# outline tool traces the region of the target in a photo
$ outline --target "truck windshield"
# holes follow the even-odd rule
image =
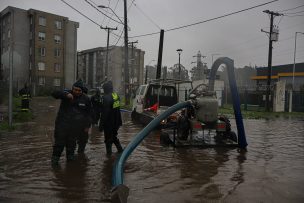
[[[146,97],[145,108],[147,108],[153,105],[158,102],[159,104],[159,106],[171,106],[177,103],[177,97],[176,88],[173,86],[162,86],[161,90],[160,87],[160,85],[150,85],[147,92]]]

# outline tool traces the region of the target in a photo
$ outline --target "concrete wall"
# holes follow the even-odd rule
[[[276,83],[275,88],[274,94],[273,107],[273,111],[276,112],[284,112],[285,102],[285,91],[286,81],[283,80]]]

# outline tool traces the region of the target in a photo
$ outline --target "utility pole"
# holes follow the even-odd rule
[[[127,0],[124,0],[124,35],[125,53],[125,58],[124,60],[125,64],[124,68],[124,72],[125,92],[125,104],[128,105],[129,105],[130,101],[129,100],[129,79],[128,58],[128,34],[127,17]]]
[[[160,79],[161,77],[161,70],[162,62],[163,48],[164,34],[164,30],[162,29],[161,28],[160,33],[159,49],[158,54],[158,60],[156,74],[156,79]]]
[[[134,62],[135,58],[134,51],[134,44],[138,43],[138,39],[137,41],[131,42],[128,43],[131,44],[131,53],[132,57],[131,62],[132,66],[131,64],[131,87],[133,90],[134,86],[133,88],[134,80],[134,68],[135,70]]]
[[[204,63],[202,62],[202,58],[205,58],[206,56],[201,55],[201,53],[199,50],[196,56],[192,56],[197,58],[196,65],[197,63],[197,68],[198,78],[201,79],[206,79],[205,74]]]
[[[264,11],[264,13],[270,14],[270,23],[269,40],[269,45],[268,62],[268,67],[267,82],[266,99],[266,111],[269,112],[270,110],[270,103],[269,99],[270,93],[271,75],[272,57],[272,42],[277,40],[278,33],[274,33],[273,30],[273,24],[274,16],[279,16],[283,14],[279,14],[279,13],[267,10]],[[260,30],[263,32],[266,32],[262,30]],[[274,34],[276,35],[273,35]]]
[[[108,63],[109,47],[109,40],[110,30],[117,30],[117,26],[116,28],[105,27],[101,27],[99,28],[107,30],[107,44],[106,55],[106,59],[105,74],[105,78],[108,78]]]

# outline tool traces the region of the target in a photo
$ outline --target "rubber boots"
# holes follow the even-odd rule
[[[118,139],[114,141],[115,147],[116,145],[117,150],[119,153],[123,152],[123,149]]]
[[[74,154],[71,154],[67,155],[66,159],[67,157],[67,162],[74,161],[75,159],[75,158]]]
[[[51,159],[51,163],[53,167],[59,166],[59,163],[60,157],[56,156],[53,155]]]
[[[76,151],[80,154],[83,154],[85,150],[86,144],[79,144],[78,146],[78,150]]]
[[[107,155],[111,155],[112,153],[112,143],[106,143],[106,151]]]

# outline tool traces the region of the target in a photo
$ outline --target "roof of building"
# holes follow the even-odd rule
[[[293,73],[293,68],[294,64],[286,64],[284,65],[272,66],[272,68],[271,72],[273,76],[276,75],[278,75],[280,73]],[[268,72],[268,67],[258,67],[256,68],[257,72],[257,76],[267,76]],[[296,63],[295,66],[295,73],[300,72],[304,72],[304,63]]]
[[[274,66],[272,66],[271,73],[271,79],[277,79],[280,77],[291,77],[294,75],[295,77],[304,76],[304,63],[297,63],[294,68],[294,64],[289,64]],[[265,80],[267,79],[268,71],[268,67],[257,67],[256,69],[257,71],[256,76],[251,77],[251,79],[256,80]]]

